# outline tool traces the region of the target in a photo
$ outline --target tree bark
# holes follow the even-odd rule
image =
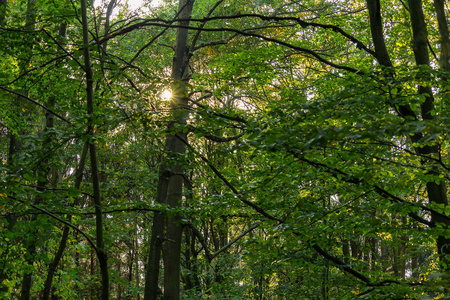
[[[409,0],[409,9],[413,34],[413,47],[415,59],[418,66],[422,65],[426,66],[430,66],[427,43],[427,38],[428,34],[422,7],[422,0]],[[446,186],[444,182],[431,181],[426,183],[426,186],[429,202],[439,204],[448,205]],[[418,86],[418,93],[424,95],[425,100],[421,105],[421,114],[423,121],[432,120],[434,119],[432,112],[435,109],[433,93],[431,87]],[[447,263],[447,268],[449,268],[447,255],[450,255],[450,239],[440,234],[437,239],[437,250],[442,260]],[[430,157],[439,158],[439,146],[434,142],[432,145],[419,146],[416,150],[421,155]],[[432,222],[434,226],[439,223],[444,228],[448,229],[450,226],[450,220],[432,212]],[[433,167],[429,172],[430,174],[437,175],[437,171]],[[425,167],[430,162],[423,158],[422,163]]]
[[[6,14],[7,0],[0,0],[0,27],[3,27],[5,22]]]
[[[392,65],[385,43],[382,23],[381,12],[381,6],[379,0],[366,0],[367,5],[369,13],[370,23],[371,32],[376,55],[377,59],[380,64],[384,66],[391,67]]]
[[[94,129],[93,123],[94,105],[93,101],[94,95],[93,82],[94,84],[89,49],[89,41],[88,30],[87,13],[86,0],[81,0],[81,10],[82,18],[84,53],[84,66],[86,77],[86,98],[88,119],[88,123],[87,127],[89,135],[89,149],[91,165],[91,173],[94,195],[93,195],[95,211],[96,225],[96,232],[97,254],[99,262],[102,281],[101,294],[101,299],[105,300],[109,299],[109,281],[107,255],[104,243],[104,237],[101,202],[100,180],[99,177],[98,166],[95,143],[93,139],[94,135],[93,131]]]
[[[171,103],[171,109],[173,120],[169,124],[165,144],[165,149],[170,159],[163,158],[160,167],[157,194],[157,202],[164,204],[173,209],[181,206],[184,178],[183,174],[182,159],[185,152],[185,145],[179,138],[186,139],[187,135],[181,129],[174,132],[174,127],[181,128],[185,127],[188,114],[186,109],[188,102],[186,95],[186,85],[189,61],[188,40],[188,29],[178,27],[177,31],[171,78],[174,82]],[[179,299],[180,287],[180,261],[181,257],[182,225],[177,215],[169,216],[167,220],[167,229],[166,237],[164,237],[164,216],[160,213],[155,213],[153,222],[148,263],[144,300],[153,300],[157,298],[158,292],[158,285],[160,254],[163,240],[165,241],[164,256],[164,299],[169,300]],[[179,0],[179,18],[185,20],[190,18],[193,6],[195,0]],[[190,21],[180,21],[179,25],[188,26]]]
[[[152,226],[150,242],[150,248],[147,265],[144,294],[144,300],[157,300],[159,290],[158,288],[159,274],[161,255],[162,246],[164,238],[164,215],[160,212],[155,212]],[[159,173],[156,201],[161,204],[165,204],[166,202],[167,187],[169,179],[166,171],[166,167],[161,162]]]
[[[380,0],[366,0],[367,6],[369,13],[369,18],[372,38],[374,45],[377,60],[380,65],[388,68],[393,66],[389,53],[386,46],[385,41],[382,23],[381,12],[381,7]],[[404,117],[408,116],[415,119],[416,117],[414,111],[407,105],[399,105],[399,107],[394,107],[398,112],[400,116]]]
[[[36,252],[36,239],[37,231],[32,225],[32,229],[33,228],[29,234],[31,240],[27,242],[26,251],[26,261],[32,270],[33,263]],[[26,15],[25,30],[32,30],[35,28],[36,16],[36,0],[28,0],[27,5]],[[32,274],[30,270],[25,270],[22,280],[21,295],[21,300],[28,300],[31,298],[32,280]],[[30,58],[26,58],[24,58],[20,63],[20,68],[21,73],[26,70]],[[20,152],[19,148],[21,143],[16,140],[16,136],[11,138],[15,141],[10,144],[17,148],[12,152]],[[20,104],[18,105],[22,104],[22,100],[19,96],[16,101]],[[40,197],[38,196],[35,200],[36,204],[40,202]],[[36,216],[33,216],[30,221],[32,223],[36,220]],[[30,57],[33,47],[32,43],[30,43]],[[28,95],[28,91],[26,88],[23,94]],[[39,180],[38,182],[38,186],[42,184]]]
[[[440,61],[441,68],[442,68],[450,73],[450,44],[449,33],[446,14],[445,11],[444,0],[434,0],[434,4],[437,18],[440,37],[441,46]]]
[[[188,112],[186,109],[188,105],[188,100],[185,82],[187,81],[189,59],[188,38],[188,29],[184,28],[178,28],[176,38],[175,54],[173,58],[172,74],[171,76],[174,82],[174,86],[172,104],[172,108],[174,119],[174,124],[180,128],[185,128]],[[180,281],[182,233],[183,228],[178,215],[170,215],[167,221],[167,238],[165,246],[164,267],[164,300],[178,300],[180,297]],[[170,208],[177,208],[181,206],[184,179],[183,172],[184,172],[182,160],[185,152],[185,144],[180,138],[187,140],[187,135],[183,130],[179,130],[174,134],[169,133],[166,139],[169,153],[172,153],[175,159],[175,164],[171,166],[171,175],[169,181],[167,196],[167,206]],[[186,20],[191,17],[194,0],[180,0],[179,4],[180,18]],[[182,26],[189,26],[189,21],[182,21],[178,23]]]
[[[413,47],[416,63],[418,65],[429,65],[427,38],[427,30],[423,12],[421,0],[409,0],[409,10],[413,35]],[[367,0],[372,33],[372,38],[376,49],[378,62],[383,66],[388,67],[392,66],[388,53],[384,44],[384,37],[381,25],[376,23],[381,23],[380,0]],[[448,203],[445,184],[443,182],[437,183],[433,181],[426,184],[429,202],[447,205]],[[421,116],[424,121],[433,119],[432,112],[434,108],[434,102],[432,90],[428,87],[419,86],[418,93],[424,95],[425,100],[421,105]],[[450,254],[450,239],[438,234],[437,241],[437,249],[442,259],[445,255]],[[421,155],[425,156],[438,156],[439,149],[437,144],[430,146],[416,147],[416,152]],[[418,118],[411,108],[407,105],[403,105],[398,108],[399,115],[403,117],[409,116],[414,119]],[[432,224],[441,223],[445,228],[450,225],[447,219],[432,212]],[[419,142],[423,134],[416,134],[410,138],[413,143]],[[422,165],[426,166],[429,162],[422,160]],[[430,170],[431,174],[435,170]]]
[[[49,300],[51,293],[51,289],[53,278],[63,254],[66,247],[68,238],[69,237],[70,227],[65,225],[57,253],[55,255],[52,262],[50,263],[45,283],[44,282],[43,300]],[[88,143],[86,142],[79,162],[77,170],[75,174],[75,182],[74,187],[79,190],[82,182],[82,176],[88,151]],[[71,216],[69,216],[68,221],[71,222]],[[74,205],[78,205],[76,201]]]

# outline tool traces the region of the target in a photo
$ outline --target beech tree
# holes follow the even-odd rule
[[[261,0],[253,1],[147,1],[135,9],[121,1],[0,1],[0,116],[2,157],[0,195],[0,297],[8,299],[272,299],[444,299],[449,292],[450,216],[448,208],[449,59],[448,6],[445,1],[386,1],[382,0],[320,1]]]

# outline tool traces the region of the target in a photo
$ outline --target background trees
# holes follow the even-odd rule
[[[2,218],[0,272],[2,298],[80,298],[154,299],[191,299],[349,299],[357,296],[373,299],[444,297],[448,292],[448,150],[448,36],[446,3],[362,1],[237,1],[144,2],[146,9],[131,11],[125,3],[108,2],[83,5],[73,2],[0,2],[1,68],[0,88],[2,175],[0,206]],[[171,99],[162,97],[171,91]]]

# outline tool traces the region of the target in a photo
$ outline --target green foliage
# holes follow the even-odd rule
[[[428,185],[448,184],[450,115],[449,110],[449,74],[435,66],[416,66],[411,41],[409,12],[400,5],[381,0],[386,45],[395,67],[379,68],[375,58],[354,41],[373,49],[365,1],[196,1],[190,26],[204,31],[190,30],[189,39],[191,57],[186,96],[190,99],[186,126],[172,125],[177,114],[173,102],[162,100],[161,93],[181,83],[170,79],[176,33],[174,18],[179,3],[165,1],[151,9],[132,13],[123,2],[115,8],[108,29],[104,29],[107,3],[89,8],[90,44],[94,84],[94,114],[86,114],[86,81],[78,4],[65,1],[45,0],[37,4],[34,30],[26,29],[27,1],[9,1],[6,20],[0,31],[0,154],[0,298],[18,298],[25,273],[33,273],[33,297],[40,297],[49,268],[59,249],[66,222],[72,225],[52,286],[52,294],[63,299],[97,298],[100,285],[97,257],[86,236],[95,241],[96,229],[89,153],[79,186],[76,176],[85,142],[95,143],[98,154],[106,246],[110,267],[112,297],[132,299],[142,296],[154,211],[161,211],[165,217],[179,215],[184,229],[182,253],[182,299],[444,299],[449,291],[446,261],[436,253],[436,240],[440,237],[449,238],[445,219],[428,225],[439,214],[447,219],[450,213],[447,203],[429,202]],[[155,201],[161,176],[181,176],[184,180],[183,207],[175,210]],[[424,3],[430,46],[438,55],[440,39],[431,2]],[[185,154],[170,153],[164,139],[177,133],[187,134],[189,146]],[[421,114],[428,95],[417,91],[418,86],[431,88],[435,102],[428,119]],[[161,162],[171,165],[181,162],[184,174],[160,174]],[[349,268],[370,279],[370,285],[350,274]],[[407,105],[415,116],[401,116],[401,109]],[[67,25],[65,37],[59,37],[57,31]],[[320,246],[330,257],[325,257],[313,247]],[[48,109],[55,125],[47,125]],[[92,120],[93,132],[87,130],[88,119]],[[341,34],[338,28],[351,35],[351,39]]]

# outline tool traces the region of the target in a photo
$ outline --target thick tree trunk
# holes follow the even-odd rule
[[[174,133],[169,132],[176,126],[184,128],[188,114],[185,82],[187,79],[189,55],[187,47],[188,37],[188,29],[178,28],[171,76],[174,82],[171,110],[174,119],[168,126],[168,132],[165,144],[165,149],[170,159],[165,158],[161,161],[157,194],[157,203],[165,203],[170,208],[178,208],[181,204],[184,178],[183,174],[182,159],[185,152],[185,145],[179,138],[186,139],[187,135],[181,131]],[[144,300],[151,300],[156,299],[158,292],[158,284],[160,256],[163,238],[165,242],[164,255],[164,298],[168,300],[179,299],[180,287],[180,267],[182,232],[182,225],[177,215],[168,217],[167,222],[167,234],[164,238],[164,216],[159,213],[155,213],[153,222],[147,271],[145,293]],[[179,0],[179,18],[186,20],[190,18],[194,0]],[[189,21],[181,21],[179,25],[189,26]]]
[[[366,0],[367,5],[369,13],[370,24],[371,32],[377,60],[382,66],[391,67],[392,65],[388,51],[385,42],[382,23],[381,12],[381,5],[379,0]]]
[[[421,0],[409,0],[409,9],[413,34],[413,47],[416,63],[418,65],[429,65],[427,38],[427,30],[423,12]],[[392,66],[392,64],[385,46],[383,33],[381,25],[380,0],[366,0],[369,12],[372,34],[372,38],[376,49],[378,62],[382,65],[388,67]],[[447,205],[448,203],[445,184],[443,182],[437,183],[433,181],[426,184],[426,189],[428,194],[429,202]],[[434,108],[434,103],[433,94],[431,88],[419,86],[418,93],[425,95],[425,100],[421,105],[421,116],[424,121],[433,119],[432,112]],[[450,239],[438,235],[437,240],[437,249],[439,254],[443,257],[450,253]],[[437,156],[439,150],[436,144],[431,146],[417,147],[416,152],[423,156]],[[409,106],[403,105],[398,108],[399,115],[403,117],[408,116],[414,119],[419,119]],[[432,220],[433,224],[439,223],[446,227],[450,225],[447,219],[432,212]],[[417,134],[411,137],[412,142],[417,143],[423,135]],[[429,162],[423,159],[422,163],[425,167]],[[435,172],[430,169],[430,173]]]
[[[178,28],[176,39],[175,54],[173,58],[172,77],[175,84],[173,93],[172,108],[175,117],[174,124],[181,128],[185,127],[188,114],[187,108],[188,102],[186,87],[184,82],[187,81],[189,59],[188,40],[188,29],[184,28]],[[180,223],[180,219],[178,215],[173,215],[168,217],[167,224],[167,240],[165,245],[164,268],[164,300],[178,300],[180,296],[180,282],[182,231],[183,227]],[[176,162],[172,167],[168,188],[167,199],[167,206],[170,208],[176,208],[181,206],[183,191],[184,175],[183,164],[182,160],[185,152],[185,143],[180,138],[187,140],[187,134],[181,130],[174,135],[170,134],[167,137],[167,142],[169,153],[172,153]],[[180,18],[185,20],[191,17],[194,0],[180,0],[179,4]],[[189,21],[180,21],[180,25],[185,26],[189,26]]]
[[[413,47],[416,63],[419,67],[421,65],[430,66],[427,43],[428,34],[422,7],[422,0],[409,0],[409,9],[413,34]],[[426,188],[428,195],[429,202],[439,204],[448,205],[447,193],[444,181],[438,182],[432,181],[426,183]],[[418,86],[418,93],[424,95],[425,100],[421,105],[421,113],[423,121],[433,120],[432,111],[435,109],[433,93],[431,87]],[[437,250],[443,260],[448,263],[447,255],[450,255],[450,239],[440,234],[437,239]],[[437,143],[429,146],[418,147],[416,150],[419,154],[433,158],[440,158],[439,149]],[[432,219],[433,225],[439,224],[445,228],[450,228],[450,220],[432,212]],[[425,165],[432,163],[423,158],[422,164]],[[431,169],[429,174],[437,174],[435,169]]]
[[[375,50],[377,60],[380,65],[384,67],[392,67],[393,65],[386,47],[384,35],[383,30],[381,14],[381,7],[380,0],[366,0],[367,6],[369,13],[369,18],[372,38]],[[394,107],[398,112],[399,115],[403,117],[409,117],[416,118],[414,111],[407,105],[399,105],[398,107]]]

